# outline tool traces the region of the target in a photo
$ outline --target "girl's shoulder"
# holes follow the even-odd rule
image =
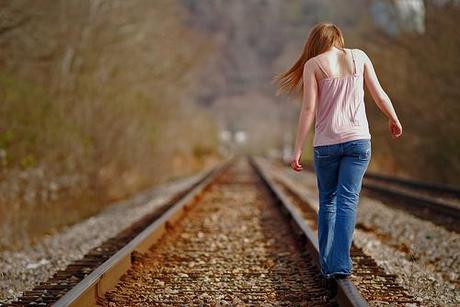
[[[368,58],[367,54],[366,53],[366,52],[361,49],[357,48],[353,48],[352,51],[353,49],[353,54],[361,59],[361,60],[366,61]]]
[[[305,62],[304,67],[306,69],[314,67],[318,64],[321,54],[315,56],[310,58]]]

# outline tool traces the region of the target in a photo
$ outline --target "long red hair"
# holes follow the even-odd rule
[[[291,68],[285,72],[275,76],[272,81],[272,84],[277,82],[278,86],[276,94],[277,96],[283,92],[287,92],[289,95],[295,92],[301,96],[303,92],[303,69],[306,62],[311,58],[326,51],[331,47],[334,46],[340,49],[344,52],[345,45],[343,35],[341,29],[333,23],[322,22],[317,24],[311,29],[304,47],[302,54]]]

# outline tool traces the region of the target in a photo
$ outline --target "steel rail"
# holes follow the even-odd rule
[[[96,306],[98,298],[103,296],[106,292],[114,287],[124,273],[130,268],[132,261],[131,257],[133,252],[144,252],[157,241],[182,217],[182,214],[189,210],[199,199],[202,194],[211,184],[224,169],[230,165],[234,158],[230,158],[209,170],[195,187],[170,208],[158,219],[146,228],[127,244],[82,280],[74,287],[52,305],[57,307],[70,306]]]
[[[312,229],[308,225],[300,213],[291,202],[284,194],[274,183],[274,181],[270,178],[266,172],[255,159],[252,155],[249,160],[256,172],[274,196],[278,199],[278,203],[282,206],[283,210],[292,220],[297,228],[300,230],[307,240],[307,248],[310,253],[315,264],[320,269],[319,260],[319,249],[317,240]],[[337,279],[337,301],[340,306],[347,306],[360,307],[369,306],[367,302],[360,293],[356,286],[348,279]]]
[[[412,179],[400,177],[391,176],[368,171],[365,175],[365,178],[375,179],[391,183],[394,183],[412,188],[426,190],[437,193],[451,194],[453,196],[460,199],[460,187],[439,182],[429,181],[424,181],[416,179]]]
[[[390,195],[401,199],[406,201],[409,206],[416,208],[420,208],[420,205],[424,206],[434,211],[456,218],[460,218],[460,211],[459,207],[452,205],[447,202],[430,196],[422,195],[414,192],[406,191],[402,191],[391,187],[380,185],[376,183],[363,182],[363,187],[366,189],[377,192],[383,195],[389,196]]]

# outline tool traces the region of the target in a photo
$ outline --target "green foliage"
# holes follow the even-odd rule
[[[0,132],[0,148],[6,150],[11,144],[15,136],[14,131],[12,130],[7,130],[3,132]]]
[[[36,157],[32,154],[28,154],[20,159],[20,165],[24,168],[32,167],[36,165],[37,164],[37,160]]]
[[[8,164],[12,166],[22,166],[26,167],[32,165],[36,162],[35,156],[39,155],[41,151],[40,147],[47,144],[47,132],[54,128],[58,129],[59,117],[50,97],[47,95],[45,90],[33,82],[13,77],[0,71],[0,86],[3,90],[2,105],[0,116],[1,120],[0,127],[0,148],[7,151],[9,162]]]

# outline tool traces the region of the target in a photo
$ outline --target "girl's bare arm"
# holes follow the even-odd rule
[[[315,75],[315,71],[316,67],[313,61],[310,60],[305,63],[303,71],[303,81],[304,87],[302,97],[302,104],[299,116],[297,133],[296,137],[294,153],[294,157],[297,162],[300,158],[304,145],[305,139],[309,131],[311,125],[314,119],[318,93],[317,82]]]
[[[380,110],[384,113],[388,120],[388,126],[391,134],[394,139],[402,135],[402,127],[400,122],[389,97],[383,89],[378,80],[375,70],[371,61],[365,52],[359,49],[358,49],[363,57],[364,61],[364,80],[367,87],[374,101]]]
[[[367,87],[374,101],[379,108],[385,115],[387,118],[397,122],[399,121],[396,113],[390,99],[380,84],[376,74],[375,70],[371,61],[365,52],[359,49],[363,57],[364,61],[364,80]]]

